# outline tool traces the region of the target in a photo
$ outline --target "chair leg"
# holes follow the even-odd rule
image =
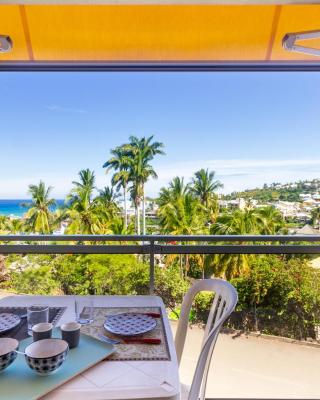
[[[201,400],[205,400],[206,391],[208,375],[211,363],[211,361],[216,340],[215,339],[211,346],[206,362],[205,367],[203,372],[203,376],[201,386],[199,399]]]

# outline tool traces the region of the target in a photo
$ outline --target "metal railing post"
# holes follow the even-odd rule
[[[152,240],[150,240],[149,255],[150,256],[149,261],[150,270],[149,273],[149,291],[150,295],[154,295],[155,277],[155,254],[154,241]]]

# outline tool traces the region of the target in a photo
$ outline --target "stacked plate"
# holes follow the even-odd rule
[[[10,313],[0,313],[0,334],[4,333],[10,330],[19,325],[21,321],[20,317],[14,314]]]
[[[123,313],[121,314],[111,315],[107,317],[104,324],[104,328],[109,332],[116,335],[127,336],[131,336],[140,335],[151,331],[155,328],[157,323],[155,319],[147,315],[139,313]]]

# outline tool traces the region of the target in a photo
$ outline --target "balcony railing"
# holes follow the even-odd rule
[[[0,254],[137,254],[149,256],[150,278],[150,294],[154,295],[155,271],[155,255],[182,254],[320,254],[320,235],[192,235],[0,235]],[[76,242],[72,244],[59,244],[62,242]]]

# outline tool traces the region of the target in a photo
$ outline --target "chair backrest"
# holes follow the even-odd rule
[[[198,360],[191,387],[189,394],[188,400],[197,400],[200,393],[200,399],[204,399],[208,374],[212,353],[220,330],[223,324],[235,308],[238,300],[238,295],[236,289],[229,283],[221,279],[204,279],[196,282],[189,290],[185,296],[182,305],[178,326],[175,338],[175,344],[179,365],[181,360],[187,333],[189,316],[193,301],[196,294],[202,291],[209,291],[214,293],[214,297],[205,329],[204,334],[201,351]]]

